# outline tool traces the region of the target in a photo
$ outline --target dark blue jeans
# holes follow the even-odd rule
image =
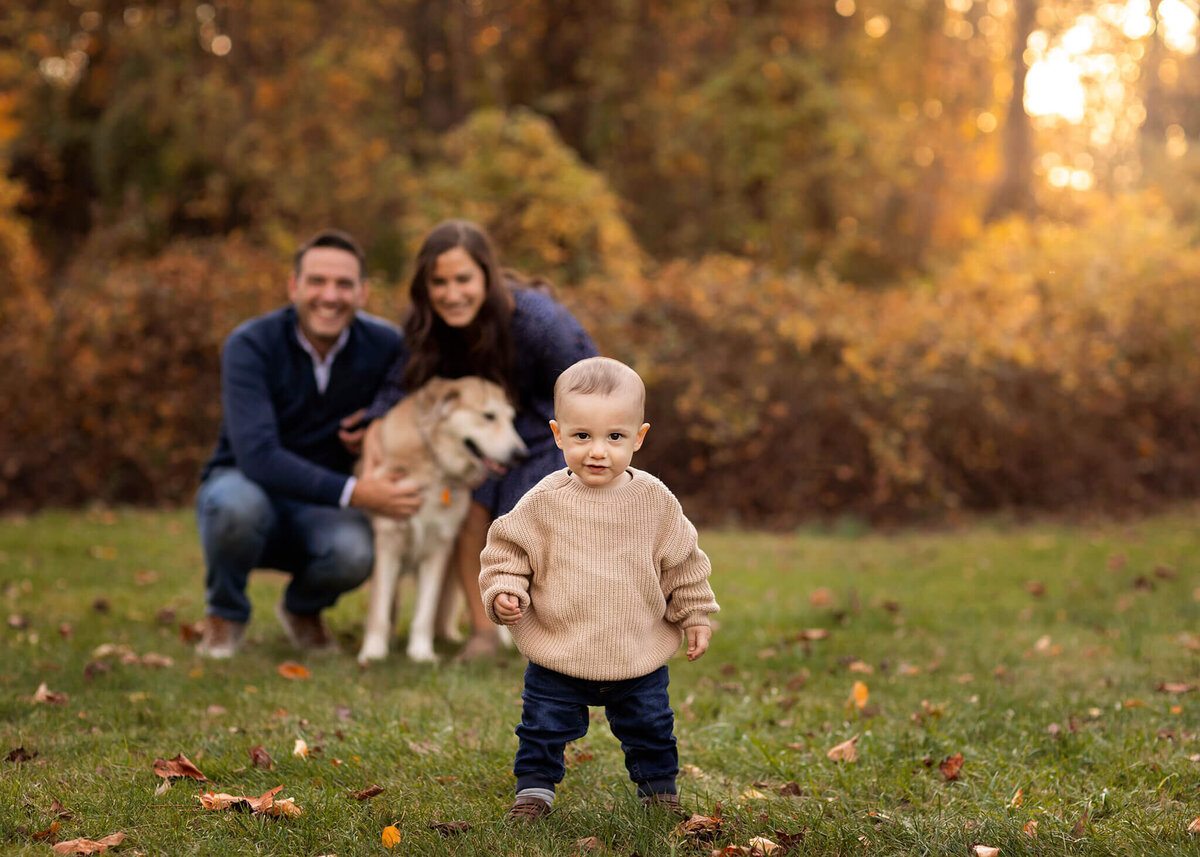
[[[361,585],[371,574],[373,563],[373,535],[365,514],[356,509],[315,505],[269,495],[235,467],[214,470],[201,485],[196,496],[196,514],[206,567],[206,612],[232,621],[247,622],[252,608],[245,591],[250,571],[256,568],[272,568],[292,574],[283,600],[288,611],[303,615],[315,614],[334,604],[340,594]]]
[[[516,730],[519,744],[514,766],[518,792],[526,788],[541,788],[553,791],[565,774],[564,755],[565,744],[588,733],[588,706],[603,706],[613,734],[620,740],[630,778],[637,786],[639,796],[677,792],[678,757],[668,693],[669,675],[665,665],[645,676],[619,681],[596,681],[573,678],[530,662],[525,672],[522,721]]]

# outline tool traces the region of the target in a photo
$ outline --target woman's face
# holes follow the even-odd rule
[[[431,308],[448,327],[461,328],[469,326],[476,318],[484,302],[486,291],[486,277],[483,270],[463,247],[456,247],[439,255],[429,274],[427,286]]]

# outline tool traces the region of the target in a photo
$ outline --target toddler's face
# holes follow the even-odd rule
[[[567,466],[584,484],[592,488],[607,489],[619,485],[634,453],[640,448],[649,425],[640,421],[642,417],[636,398],[626,393],[618,392],[610,395],[594,394],[572,394],[563,398],[556,413],[557,419],[550,422],[557,446],[563,450]]]

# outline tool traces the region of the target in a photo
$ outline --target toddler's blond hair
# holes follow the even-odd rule
[[[556,417],[564,397],[575,395],[627,393],[636,398],[640,422],[644,416],[646,392],[644,383],[636,371],[620,361],[605,357],[591,357],[578,361],[563,372],[556,381],[554,392],[554,404]]]

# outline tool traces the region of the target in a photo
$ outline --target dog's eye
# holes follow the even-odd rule
[[[496,421],[496,414],[492,412],[484,412],[482,416],[485,420],[492,421]]]

